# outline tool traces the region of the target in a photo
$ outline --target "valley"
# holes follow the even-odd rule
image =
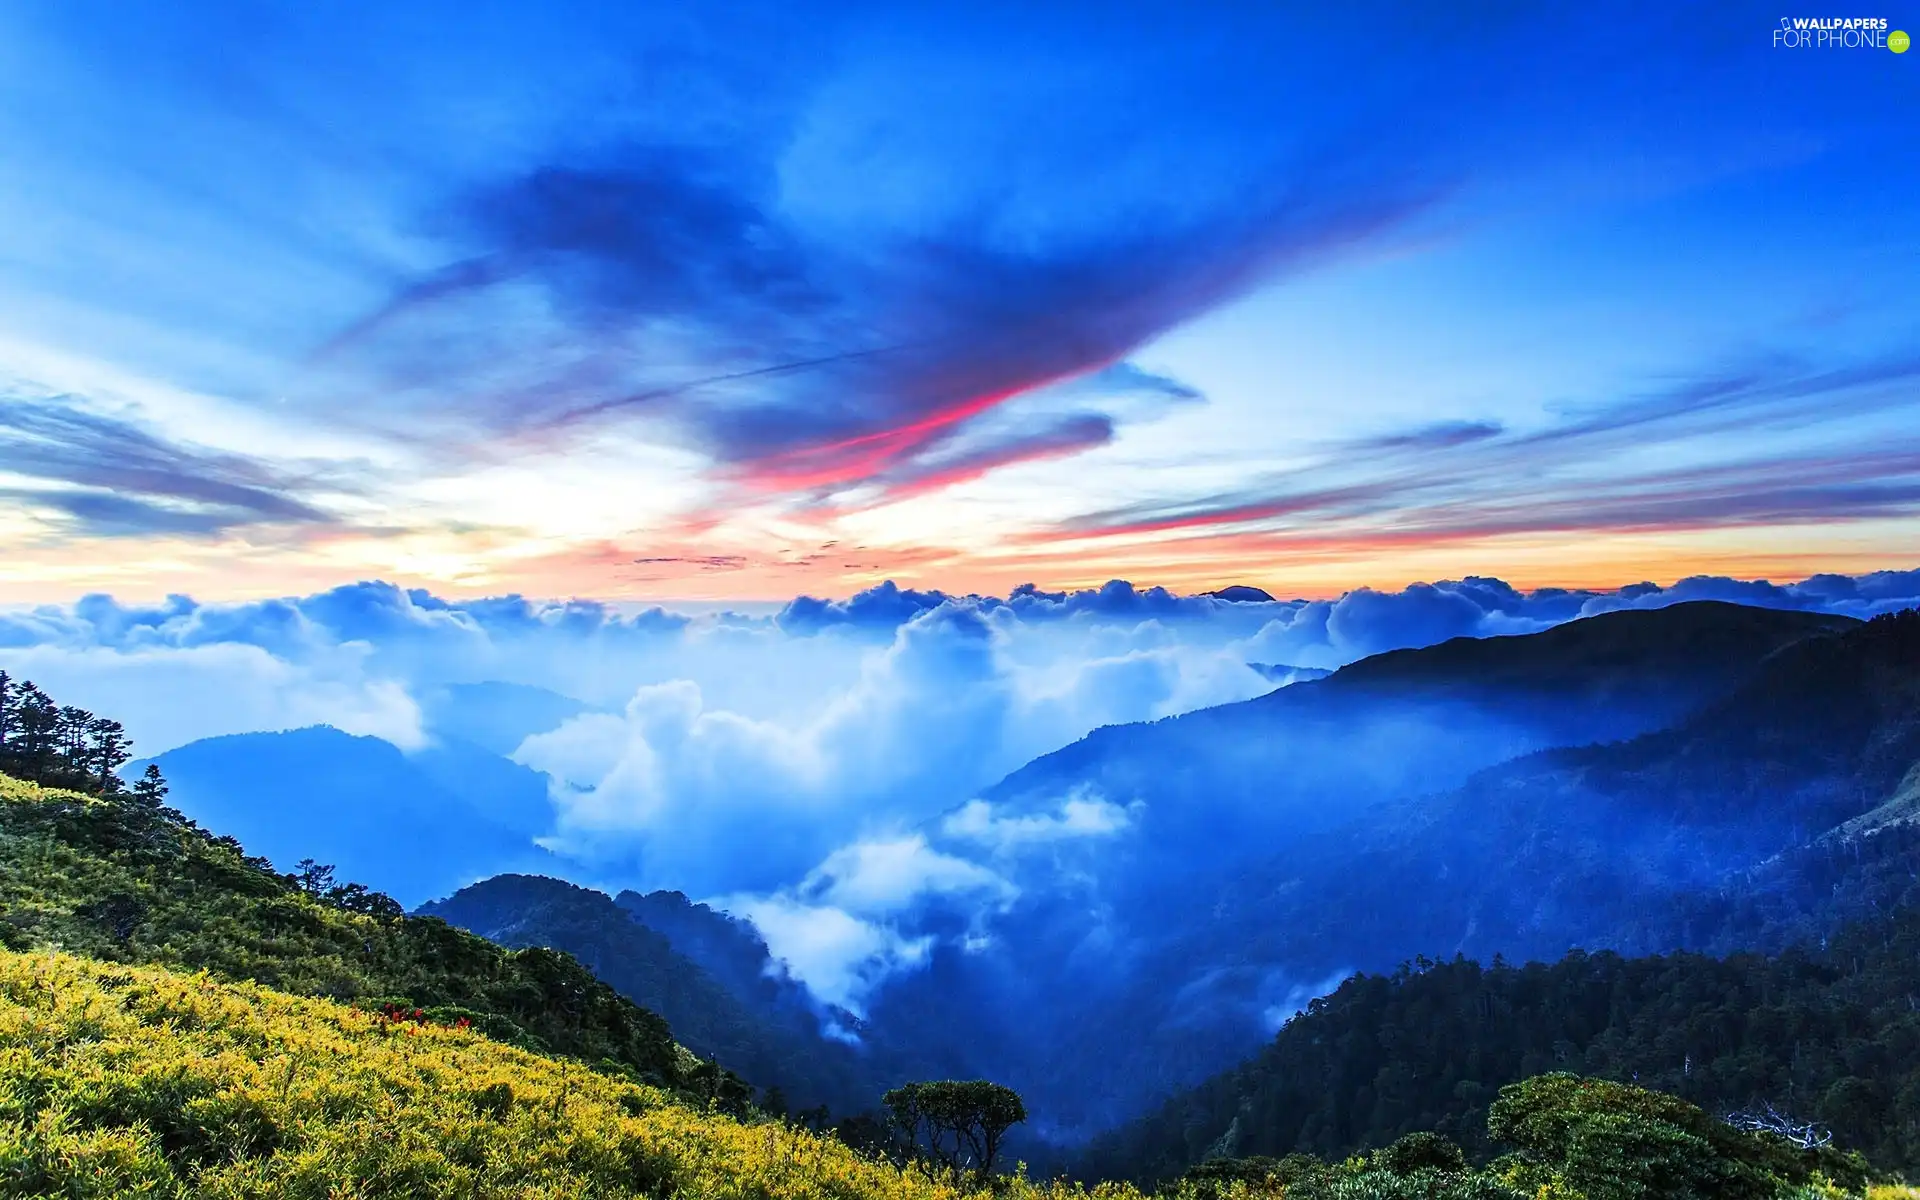
[[[1907,794],[1920,767],[1920,614],[1845,619],[1698,603],[1575,621],[1544,633],[1393,652],[1243,703],[1143,725],[1109,727],[1029,765],[922,830],[929,846],[958,855],[995,830],[1025,829],[980,856],[1018,890],[985,921],[931,903],[915,928],[975,934],[932,939],[925,966],[887,981],[861,1013],[826,1005],[786,968],[751,924],[673,892],[607,894],[537,873],[499,873],[394,919],[338,917],[380,893],[281,883],[267,862],[151,809],[13,799],[9,808],[8,946],[57,945],[117,961],[193,967],[308,994],[413,1005],[548,1053],[601,1044],[652,1084],[853,1131],[887,1089],[920,1078],[992,1077],[1020,1091],[1032,1113],[1012,1148],[1039,1168],[1156,1182],[1218,1157],[1338,1156],[1431,1129],[1484,1157],[1487,1106],[1501,1085],[1564,1068],[1659,1088],[1718,1111],[1766,1100],[1827,1123],[1883,1168],[1915,1167],[1910,1062],[1914,888],[1920,845]],[[373,801],[395,776],[448,798],[421,819],[459,828],[445,854],[473,854],[475,832],[536,825],[505,806],[519,769],[470,745],[423,761],[330,730],[203,742],[158,760],[182,778],[219,781],[223,751],[252,779],[285,774],[305,789],[276,792],[279,845],[322,820],[353,844],[337,799]],[[1041,836],[1065,796],[1107,804],[1125,818],[1086,837]],[[577,991],[586,982],[603,1027],[561,1026],[526,986]],[[372,919],[372,941],[338,923]]]

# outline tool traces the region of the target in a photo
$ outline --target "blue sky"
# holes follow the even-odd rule
[[[1920,169],[1910,148],[1920,57],[1863,49],[1775,49],[1773,9],[1483,6],[1471,18],[1409,6],[1125,5],[163,6],[13,3],[0,16],[0,544],[11,565],[0,600],[58,600],[83,592],[264,596],[377,577],[445,592],[747,599],[853,592],[887,577],[955,590],[1084,585],[1117,576],[1190,588],[1243,579],[1296,595],[1489,572],[1523,583],[1597,585],[1706,572],[1783,577],[1909,565],[1920,513]]]

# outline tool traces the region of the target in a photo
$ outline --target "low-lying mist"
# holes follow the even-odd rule
[[[549,812],[534,836],[558,872],[601,888],[677,889],[744,914],[821,1001],[864,1016],[884,980],[938,973],[944,956],[1027,971],[1029,954],[1085,965],[1089,995],[1125,988],[1154,952],[1154,930],[1190,917],[1237,869],[1393,797],[1453,788],[1479,768],[1540,747],[1622,736],[1677,710],[1658,688],[1632,705],[1613,693],[1497,704],[1443,691],[1384,705],[1339,681],[1273,689],[1380,652],[1461,637],[1530,633],[1593,613],[1705,599],[1863,616],[1913,603],[1920,571],[1775,584],[1706,578],[1601,593],[1552,589],[1526,593],[1482,577],[1311,601],[1180,596],[1118,582],[1083,592],[956,597],[883,585],[844,601],[796,600],[773,614],[623,612],[593,601],[449,600],[371,582],[299,598],[222,606],[178,597],[144,608],[103,597],[0,615],[0,665],[69,701],[117,713],[149,756],[217,735],[324,725],[382,739],[418,758],[452,746],[529,767],[546,778]],[[1170,995],[1225,995],[1262,1021],[1304,983],[1257,963],[1247,971],[1177,982]],[[271,795],[274,779],[213,772],[197,786]],[[332,820],[325,808],[273,814],[296,832]],[[1115,725],[1160,721],[1145,739]],[[338,853],[344,878],[356,867],[350,846]]]

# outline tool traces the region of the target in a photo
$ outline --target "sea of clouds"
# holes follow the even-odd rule
[[[928,937],[910,917],[935,900],[990,913],[1019,892],[1007,862],[1038,847],[1113,837],[1129,825],[1129,810],[1101,796],[1065,796],[1055,812],[998,814],[975,794],[1012,770],[1103,725],[1151,719],[1257,696],[1274,686],[1248,662],[1328,669],[1380,651],[1460,637],[1526,633],[1598,611],[1709,599],[1864,616],[1920,604],[1920,570],[1775,584],[1708,577],[1606,591],[1518,590],[1488,577],[1348,593],[1334,600],[1233,601],[1116,583],[1073,593],[1022,587],[1005,597],[954,596],[881,585],[842,601],[798,598],[771,614],[628,612],[595,601],[443,600],[423,591],[367,581],[300,598],[212,605],[177,596],[148,607],[103,597],[0,613],[0,668],[38,683],[58,699],[119,717],[146,756],[213,735],[327,724],[415,750],[459,729],[436,729],[425,700],[451,684],[499,681],[552,690],[590,707],[557,727],[529,732],[512,757],[548,776],[554,812],[548,844],[589,883],[682,890],[746,914],[821,999],[856,1010],[875,981],[924,958]]]

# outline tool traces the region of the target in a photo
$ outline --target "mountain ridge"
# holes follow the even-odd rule
[[[1107,727],[1019,769],[981,795],[997,814],[1045,813],[1065,795],[1104,800],[1134,814],[1129,825],[1070,860],[1094,890],[1053,903],[1023,898],[995,924],[995,950],[971,956],[940,948],[926,971],[891,982],[870,1003],[873,1025],[938,1029],[1000,1002],[1045,1027],[986,1025],[982,1033],[1020,1047],[1007,1063],[983,1063],[1030,1090],[1058,1136],[1069,1141],[1127,1114],[1128,1106],[1188,1084],[1249,1052],[1289,995],[1419,952],[1449,953],[1468,936],[1488,952],[1521,947],[1487,943],[1496,917],[1463,911],[1445,939],[1427,930],[1412,944],[1343,947],[1331,934],[1317,941],[1316,890],[1357,874],[1380,885],[1386,912],[1405,899],[1387,861],[1352,832],[1389,813],[1413,821],[1428,803],[1477,777],[1618,734],[1644,736],[1743,686],[1788,646],[1821,643],[1864,627],[1852,619],[1707,603],[1604,614],[1540,633],[1391,652],[1255,699],[1149,723]],[[1499,869],[1482,863],[1465,875],[1499,880]],[[1598,721],[1641,692],[1652,698]],[[1045,873],[1056,860],[1042,856],[1032,869]]]
[[[570,954],[630,1000],[662,1015],[682,1043],[702,1057],[721,1061],[762,1089],[778,1089],[785,1103],[801,1109],[823,1106],[842,1115],[871,1108],[881,1092],[906,1080],[910,1072],[903,1063],[890,1071],[872,1062],[873,1055],[823,1035],[817,1006],[788,1004],[793,992],[742,990],[740,980],[716,977],[704,963],[682,952],[674,939],[643,922],[631,907],[600,891],[550,877],[505,874],[465,887],[445,899],[422,904],[415,913],[438,918],[509,948],[544,946]]]
[[[551,866],[555,859],[533,839],[549,830],[552,814],[542,776],[466,743],[444,740],[410,753],[384,739],[322,725],[284,731],[243,733],[203,739],[130,765],[135,772],[155,762],[171,781],[173,803],[198,821],[228,832],[285,869],[303,857],[334,864],[343,874],[412,904],[498,872]],[[415,848],[426,843],[437,847],[432,860],[422,860]],[[260,784],[271,781],[271,797],[261,797]]]

